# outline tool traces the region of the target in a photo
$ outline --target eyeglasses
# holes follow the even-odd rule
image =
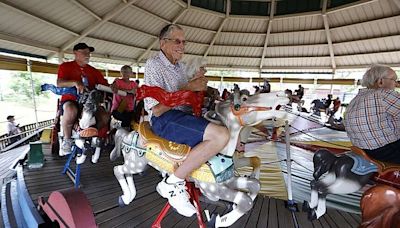
[[[172,41],[174,44],[179,45],[181,44],[185,46],[186,45],[186,41],[184,40],[174,39],[166,38],[162,38],[165,40]]]
[[[398,80],[395,78],[385,78],[385,77],[382,79],[386,79],[391,80],[395,82]]]

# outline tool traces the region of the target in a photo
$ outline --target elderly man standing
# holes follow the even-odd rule
[[[95,49],[84,43],[79,43],[74,46],[73,51],[75,57],[74,61],[67,62],[63,63],[59,66],[57,84],[58,87],[76,87],[78,93],[82,93],[86,89],[90,90],[94,89],[95,85],[98,84],[108,85],[108,83],[99,70],[96,69],[88,64],[90,59],[91,53]],[[62,95],[60,111],[63,116],[61,125],[62,125],[64,139],[60,149],[60,155],[65,155],[71,153],[72,140],[71,138],[73,125],[76,123],[80,109],[79,109],[76,96],[70,94]],[[104,109],[98,115],[102,121],[108,122],[109,116],[108,118]]]
[[[187,112],[188,107],[181,106],[172,108],[159,103],[155,100],[150,98],[146,98],[145,103],[145,107],[149,114],[152,130],[161,137],[174,142],[188,145],[192,148],[190,153],[184,162],[175,170],[174,174],[162,180],[157,186],[157,191],[162,197],[167,198],[170,204],[182,215],[189,217],[196,213],[196,210],[189,200],[188,194],[185,188],[185,178],[194,170],[199,167],[224,148],[228,141],[229,135],[227,128],[209,122],[203,118],[195,116]],[[180,90],[203,91],[207,90],[207,80],[204,75],[204,73],[189,80],[185,73],[185,66],[180,61],[184,53],[185,41],[185,37],[183,29],[177,25],[170,24],[162,29],[159,36],[160,52],[146,62],[144,81],[148,86],[158,86],[169,92],[174,92]]]
[[[387,66],[381,65],[373,65],[364,75],[362,81],[362,85],[368,88],[361,89],[357,95],[350,103],[346,110],[344,121],[346,131],[353,145],[362,149],[371,157],[378,160],[400,164],[400,94],[395,91],[397,76],[394,70]]]

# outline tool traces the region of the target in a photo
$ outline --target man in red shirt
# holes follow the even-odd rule
[[[57,84],[58,87],[76,87],[78,93],[82,93],[85,89],[92,90],[94,89],[96,84],[108,85],[108,83],[100,71],[89,65],[90,56],[94,49],[95,48],[91,47],[84,43],[79,43],[74,46],[73,51],[76,60],[63,63],[59,66]],[[60,149],[60,155],[65,155],[71,153],[72,140],[71,138],[73,125],[76,123],[78,116],[79,110],[76,96],[69,94],[61,96],[61,112],[63,116],[61,125],[62,125],[64,140]],[[102,120],[107,121],[107,114],[104,109],[100,115]]]

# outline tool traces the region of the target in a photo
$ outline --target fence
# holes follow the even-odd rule
[[[14,143],[16,144],[15,146],[25,143],[26,142],[16,143],[16,142],[32,134],[36,131],[43,128],[53,125],[54,121],[53,119],[49,119],[51,120],[47,120],[43,121],[37,123],[39,124],[34,123],[26,125],[20,127],[21,133],[15,135],[9,136],[7,135],[9,134],[4,134],[0,136],[0,151]],[[31,140],[38,140],[40,136],[36,135],[38,136],[33,136]]]

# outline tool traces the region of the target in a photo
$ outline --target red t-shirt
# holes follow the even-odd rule
[[[76,61],[73,61],[69,62],[65,62],[60,65],[58,71],[58,79],[68,80],[75,81],[82,81],[82,76],[85,75],[88,81],[88,86],[89,90],[90,90],[94,89],[96,84],[99,84],[108,85],[107,81],[101,73],[100,71],[91,66],[87,64],[83,67],[79,66]],[[61,102],[68,100],[76,100],[76,97],[72,95],[68,94],[67,95],[63,95],[61,99]]]

